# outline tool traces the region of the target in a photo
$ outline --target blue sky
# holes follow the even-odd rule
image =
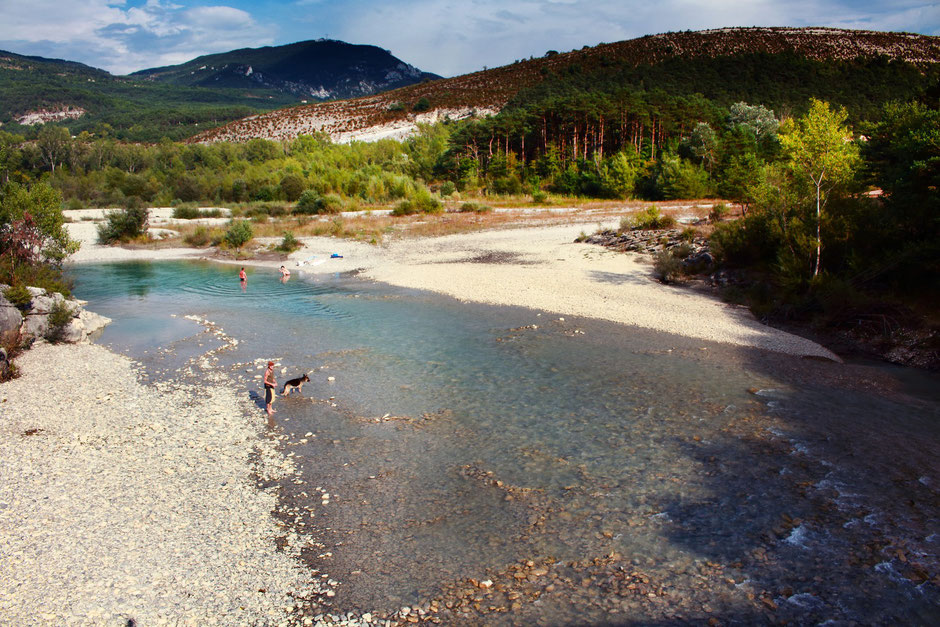
[[[731,26],[827,26],[940,35],[940,3],[909,0],[345,0],[0,0],[0,49],[18,53],[79,61],[120,75],[141,69],[185,62],[203,54],[328,37],[354,43],[375,44],[423,70],[453,76],[544,54],[549,49],[561,51],[668,31],[693,30]]]

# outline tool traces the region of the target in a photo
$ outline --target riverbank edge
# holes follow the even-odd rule
[[[238,266],[276,270],[282,265],[292,272],[319,275],[348,273],[396,286],[444,294],[458,300],[497,305],[519,306],[560,315],[598,319],[710,341],[841,362],[836,353],[808,339],[760,323],[747,309],[722,302],[716,296],[665,286],[654,279],[648,260],[638,255],[626,255],[575,241],[586,225],[579,222],[564,225],[516,227],[423,238],[395,240],[382,245],[325,237],[305,237],[300,240],[304,247],[288,255],[272,254],[269,259],[229,259],[210,249],[128,249],[99,246],[92,238],[83,240],[82,249],[68,263],[105,263],[115,261],[203,260]],[[276,242],[276,238],[258,238],[261,246]]]

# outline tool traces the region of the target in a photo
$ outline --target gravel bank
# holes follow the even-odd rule
[[[840,361],[834,353],[814,342],[761,324],[745,308],[729,305],[717,298],[678,287],[662,285],[652,277],[652,267],[645,256],[611,251],[595,245],[573,242],[583,232],[593,232],[599,228],[613,228],[617,225],[575,220],[573,224],[493,230],[438,237],[396,239],[382,246],[324,237],[303,238],[304,248],[291,254],[287,261],[255,262],[241,260],[238,264],[277,267],[283,263],[294,272],[317,274],[358,271],[365,277],[403,287],[433,291],[464,300],[501,305],[521,306],[562,315],[590,317],[704,340],[758,348],[795,355],[820,357]],[[207,250],[189,249],[131,250],[95,245],[91,223],[69,223],[70,234],[83,240],[82,249],[71,259],[76,262],[151,259],[197,258],[206,256]],[[298,265],[311,259],[320,263]],[[343,258],[329,258],[335,252]]]
[[[557,314],[595,318],[705,340],[758,348],[795,355],[820,357],[840,361],[836,355],[815,342],[760,324],[746,308],[729,305],[712,296],[658,283],[652,276],[652,267],[645,256],[610,251],[595,245],[573,242],[582,231],[597,229],[596,222],[587,230],[584,224],[498,230],[422,239],[397,240],[384,248],[320,238],[307,239],[305,249],[291,254],[293,261],[316,255],[322,260],[338,249],[344,259],[330,259],[318,266],[301,266],[300,271],[317,273],[360,270],[364,276],[395,285],[438,292],[463,300],[502,305],[521,306]]]
[[[314,591],[290,541],[284,553],[275,549],[275,537],[291,535],[279,528],[270,513],[278,506],[275,492],[258,490],[253,473],[269,479],[293,473],[293,464],[276,450],[274,440],[263,437],[263,414],[229,385],[141,385],[133,362],[96,345],[38,345],[16,360],[24,375],[0,386],[0,580],[0,623],[11,625],[277,625],[285,622],[298,594],[305,597]]]

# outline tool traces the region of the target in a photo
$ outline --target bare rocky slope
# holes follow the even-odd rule
[[[794,53],[811,60],[850,60],[862,57],[886,57],[920,65],[940,64],[940,37],[913,34],[824,28],[784,28],[752,27],[660,34],[558,54],[550,50],[543,58],[518,61],[509,65],[442,80],[417,84],[373,96],[287,108],[239,120],[196,136],[193,142],[244,141],[254,138],[281,140],[316,132],[327,132],[335,141],[364,140],[406,136],[420,122],[432,122],[446,116],[456,119],[499,112],[521,89],[538,84],[547,75],[574,65],[590,68],[606,63],[654,64],[674,57],[693,58],[705,56],[714,57],[753,53]]]

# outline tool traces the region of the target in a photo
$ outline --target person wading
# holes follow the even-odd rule
[[[265,391],[265,396],[266,410],[269,417],[276,413],[272,406],[274,400],[276,384],[274,373],[274,367],[275,363],[273,361],[269,361],[263,379]]]

